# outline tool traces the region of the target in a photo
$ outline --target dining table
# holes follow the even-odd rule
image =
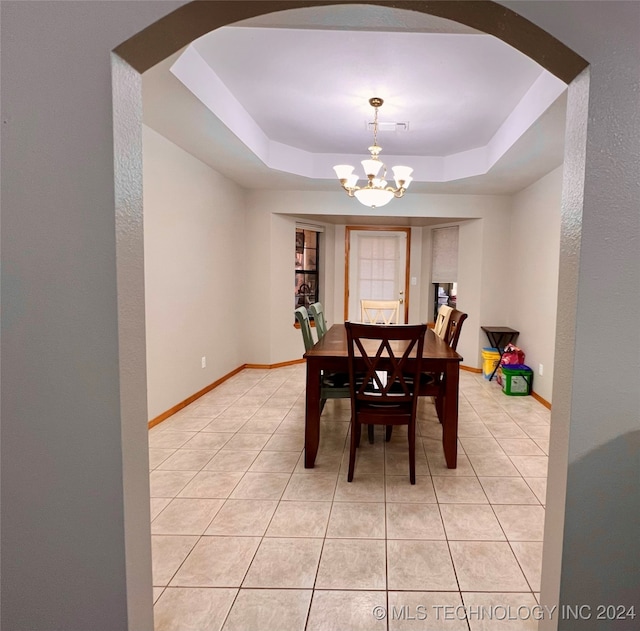
[[[323,371],[348,373],[348,353],[346,329],[343,323],[338,323],[331,326],[324,336],[304,355],[306,362],[305,458],[304,467],[313,469],[321,438],[320,433],[320,418],[322,409],[321,394],[321,379]],[[444,380],[444,392],[441,417],[443,450],[448,469],[455,469],[457,465],[457,437],[458,415],[459,370],[462,357],[431,329],[426,330],[422,357],[421,372],[442,373]]]

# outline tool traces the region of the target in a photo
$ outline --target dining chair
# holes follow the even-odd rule
[[[469,315],[456,309],[453,309],[450,314],[448,323],[444,338],[448,345],[455,350],[457,349],[458,342],[463,324]]]
[[[310,305],[308,310],[314,317],[316,331],[318,340],[319,340],[326,334],[327,328],[323,306],[319,301]],[[328,375],[326,379],[330,385],[335,384],[339,385],[348,383],[348,375],[344,373],[334,373]],[[375,441],[374,432],[374,427],[370,424],[367,430],[369,443],[373,445]]]
[[[361,299],[361,322],[371,324],[398,324],[399,320],[400,300],[377,300]]]
[[[398,324],[399,318],[400,300],[383,300],[361,299],[361,322],[371,324],[382,324],[387,325],[394,324]],[[368,439],[370,444],[374,444],[374,429],[372,425],[368,426]],[[391,439],[391,428],[389,427],[386,434],[387,441]]]
[[[426,324],[386,326],[345,322],[347,341],[350,391],[351,399],[351,432],[348,473],[348,482],[353,481],[355,464],[356,450],[359,445],[362,425],[384,425],[389,428],[398,425],[408,425],[409,468],[411,484],[415,484],[415,436],[418,389],[414,386],[419,382]]]
[[[325,318],[323,305],[319,302],[315,302],[309,306],[308,312],[313,316],[318,340],[319,340],[325,335],[327,331],[327,327]]]
[[[419,392],[420,396],[433,396],[438,418],[442,423],[442,417],[445,387],[445,378],[443,373],[423,372],[420,376],[420,381]],[[453,350],[457,349],[458,342],[464,321],[468,318],[468,314],[453,308],[449,315],[449,319],[446,332],[443,338]]]
[[[327,373],[323,372],[321,376],[320,412],[322,412],[327,399],[350,398],[350,391],[347,373]],[[305,348],[305,352],[309,351],[314,345],[308,312],[306,307],[302,306],[295,309],[295,317],[300,326]]]
[[[433,329],[435,334],[444,339],[447,333],[450,315],[453,310],[453,308],[447,305],[441,305],[438,310],[435,323]]]

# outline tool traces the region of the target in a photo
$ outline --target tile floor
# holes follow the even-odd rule
[[[450,470],[445,467],[440,440],[441,431],[431,400],[421,401],[418,429],[416,486],[409,485],[406,431],[397,427],[389,444],[378,427],[374,446],[363,436],[352,484],[347,483],[349,401],[328,401],[321,419],[321,445],[314,470],[304,470],[304,364],[273,370],[246,369],[149,432],[155,631],[249,631],[464,630],[468,631],[536,629],[537,596],[539,591],[550,412],[531,397],[508,397],[477,373],[461,372],[458,469]]]

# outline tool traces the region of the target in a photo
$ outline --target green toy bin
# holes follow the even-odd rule
[[[520,364],[506,365],[501,366],[503,382],[503,391],[506,395],[513,396],[525,396],[531,394],[533,375],[532,369],[525,365]]]

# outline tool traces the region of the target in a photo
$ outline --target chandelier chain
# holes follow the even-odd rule
[[[412,179],[410,175],[413,169],[405,166],[393,166],[395,187],[387,185],[386,177],[387,171],[386,165],[381,161],[379,155],[382,148],[377,144],[378,122],[378,110],[384,101],[378,97],[372,97],[368,102],[374,109],[373,134],[373,145],[369,147],[370,157],[362,162],[365,172],[366,180],[364,185],[358,186],[358,177],[353,173],[354,167],[350,165],[335,165],[334,169],[342,187],[350,197],[355,197],[363,204],[372,208],[383,206],[393,198],[403,197]]]
[[[377,142],[378,120],[378,106],[374,107],[374,141],[373,146],[377,146]]]

